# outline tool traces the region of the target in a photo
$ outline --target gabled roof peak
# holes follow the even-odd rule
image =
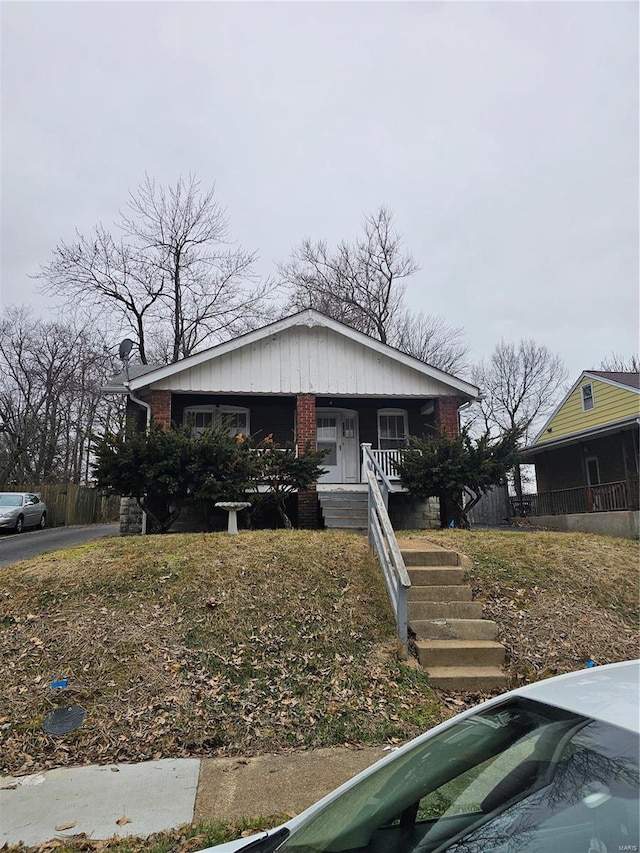
[[[188,357],[177,362],[157,368],[142,376],[131,379],[130,388],[135,390],[211,361],[215,360],[244,347],[250,347],[288,330],[301,327],[314,328],[325,328],[362,346],[448,386],[470,400],[478,397],[478,389],[470,383],[377,340],[313,309],[304,309]]]

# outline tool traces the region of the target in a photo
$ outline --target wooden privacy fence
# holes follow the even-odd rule
[[[106,497],[96,490],[90,487],[70,483],[58,484],[28,485],[20,489],[13,485],[0,485],[0,491],[26,491],[40,494],[47,507],[47,526],[51,527],[113,522],[118,520],[120,509],[120,497]]]

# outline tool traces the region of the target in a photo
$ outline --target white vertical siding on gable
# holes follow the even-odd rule
[[[312,393],[317,395],[404,396],[424,396],[455,393],[450,387],[396,360],[324,327],[310,327],[298,326],[265,338],[257,342],[228,352],[153,384],[152,388],[189,392],[285,394]]]

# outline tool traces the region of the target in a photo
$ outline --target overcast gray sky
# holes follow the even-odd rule
[[[242,247],[260,252],[258,272],[266,277],[303,237],[337,239],[354,236],[365,214],[386,203],[395,213],[395,222],[422,268],[408,286],[408,304],[463,328],[474,361],[490,353],[497,341],[531,337],[564,357],[572,379],[614,351],[626,355],[638,350],[638,4],[634,2],[356,2],[352,3],[76,2],[4,2],[2,8],[1,306],[31,304],[42,314],[49,309],[30,278],[49,257],[56,243],[101,222],[109,226],[146,172],[164,183],[194,172],[206,187],[215,184],[219,200],[228,210],[232,233]]]

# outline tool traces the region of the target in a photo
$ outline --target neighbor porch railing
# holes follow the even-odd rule
[[[404,660],[408,655],[408,610],[407,605],[408,593],[411,583],[388,514],[388,494],[393,488],[388,476],[371,451],[370,445],[363,444],[363,477],[368,485],[368,534],[370,547],[375,551],[380,564],[387,589],[394,611],[396,620],[399,657]]]
[[[630,490],[626,481],[619,481],[610,483],[523,495],[522,503],[516,499],[512,500],[513,511],[516,516],[562,515],[595,512],[607,512],[631,509]]]

